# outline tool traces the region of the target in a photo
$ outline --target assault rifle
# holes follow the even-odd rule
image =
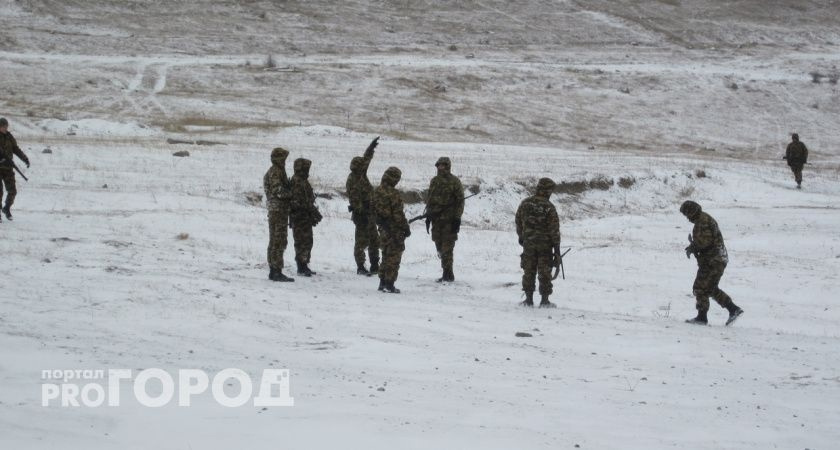
[[[14,170],[18,172],[22,178],[28,182],[28,179],[15,163],[13,159],[10,159],[10,161]]]
[[[685,248],[687,258],[690,259],[690,254],[694,254],[696,260],[697,256],[697,250],[695,247],[693,237],[691,233],[689,233],[688,236],[688,240],[690,244],[690,245]]]
[[[431,218],[431,214],[426,212],[423,214],[419,215],[410,219],[408,224],[410,224],[416,221],[426,219],[426,230],[428,235],[429,230]],[[477,193],[464,197],[464,201],[479,194]],[[449,205],[442,210],[443,211],[454,205]]]
[[[563,262],[563,257],[572,249],[570,248],[566,249],[563,253],[559,253],[559,245],[557,248],[558,253],[555,256],[555,261],[553,261],[554,265],[554,272],[552,276],[552,280],[555,280],[559,274],[557,273],[562,274],[562,279],[565,280],[565,274]]]

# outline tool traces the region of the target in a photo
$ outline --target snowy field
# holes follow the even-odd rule
[[[834,449],[840,441],[840,314],[837,301],[840,275],[840,98],[830,76],[840,63],[835,2],[738,2],[727,10],[710,1],[488,1],[432,6],[430,2],[190,2],[0,1],[1,86],[0,111],[32,163],[26,183],[19,176],[15,220],[0,223],[0,449],[363,448]],[[377,279],[356,276],[352,252],[353,229],[342,193],[350,161],[377,135],[383,136],[369,173],[375,184],[388,165],[400,166],[407,199],[423,195],[438,156],[451,156],[454,170],[471,192],[455,254],[455,283],[438,285],[439,260],[420,222],[413,226],[397,283],[402,295],[377,293]],[[121,407],[41,407],[42,369],[202,369],[212,374],[231,366],[257,377],[264,368],[289,368],[295,407],[222,407],[204,395],[190,407],[142,408],[124,385]],[[264,203],[249,203],[247,193],[260,192],[271,149],[280,144],[297,156],[313,160],[311,179],[325,220],[316,229],[311,278],[276,284],[266,279],[267,218]],[[556,310],[519,309],[521,273],[513,217],[516,207],[541,175],[564,183],[552,199],[560,212],[567,279],[555,283]],[[691,287],[696,266],[683,252],[691,225],[677,211],[685,199],[696,199],[720,224],[731,258],[721,285],[746,312],[733,327],[722,327],[727,314],[712,302],[709,328],[682,323],[695,313]],[[781,158],[790,131],[798,131],[813,153],[800,191]],[[423,204],[411,202],[407,215],[421,214]],[[214,145],[167,143],[171,139]],[[810,72],[826,74],[815,84]]]

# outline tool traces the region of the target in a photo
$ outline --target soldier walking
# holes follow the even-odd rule
[[[379,272],[379,236],[371,203],[373,188],[368,178],[367,171],[377,146],[379,136],[370,143],[362,157],[354,157],[351,161],[350,168],[351,172],[346,180],[346,187],[349,203],[348,207],[355,229],[354,259],[357,265],[357,274],[370,276]],[[370,259],[370,270],[365,268],[365,252],[366,248]]]
[[[799,140],[799,136],[796,132],[792,134],[792,142],[789,143],[786,149],[786,154],[781,158],[786,160],[794,175],[797,185],[797,189],[801,189],[802,177],[802,171],[804,166],[807,162],[808,154],[808,150],[804,143]]]
[[[389,167],[382,176],[380,185],[374,191],[372,199],[374,213],[379,230],[382,253],[382,262],[378,272],[380,280],[378,291],[393,293],[401,293],[394,284],[398,276],[401,258],[405,248],[405,240],[411,234],[409,225],[405,215],[403,201],[396,187],[401,178],[401,171],[396,167]]]
[[[7,193],[5,204],[2,208],[2,212],[9,221],[13,219],[11,211],[17,193],[15,175],[13,164],[13,157],[16,156],[29,168],[30,164],[28,157],[22,151],[18,146],[16,140],[8,129],[9,124],[7,118],[0,118],[0,202],[2,202],[3,192],[4,186]]]
[[[453,264],[455,243],[458,239],[464,207],[464,193],[461,181],[451,173],[451,160],[447,157],[440,157],[435,164],[437,175],[431,179],[426,207],[427,221],[431,222],[432,236],[442,267],[442,276],[436,282],[454,282]]]
[[[289,224],[293,231],[294,244],[296,256],[297,274],[307,277],[317,274],[311,270],[309,266],[313,244],[313,228],[323,219],[315,203],[315,196],[312,188],[308,180],[311,163],[309,159],[299,158],[294,161],[293,167],[294,172],[291,182],[291,191]]]
[[[279,147],[272,150],[271,157],[272,165],[265,174],[263,182],[268,211],[269,237],[267,256],[270,272],[268,278],[273,281],[291,282],[295,280],[283,274],[282,270],[284,266],[283,255],[287,246],[287,241],[291,195],[291,183],[286,173],[285,165],[289,152]]]
[[[697,316],[685,322],[704,325],[708,323],[707,315],[709,308],[709,297],[713,298],[720,306],[728,310],[729,317],[725,325],[730,325],[743,313],[742,309],[735,305],[730,296],[718,287],[719,282],[728,263],[728,255],[721,232],[715,219],[703,211],[698,203],[691,201],[686,201],[680,206],[680,211],[694,226],[689,238],[690,244],[685,250],[687,258],[694,255],[698,265],[698,269],[693,287],[693,293],[696,299]]]
[[[539,278],[539,291],[541,298],[540,308],[555,308],[556,304],[549,302],[549,297],[553,292],[551,273],[557,259],[561,257],[560,250],[561,237],[559,227],[559,218],[555,207],[550,201],[550,197],[556,186],[555,182],[548,178],[541,178],[537,183],[536,194],[523,200],[517,210],[515,218],[519,244],[524,248],[521,257],[521,267],[524,271],[522,283],[526,298],[520,305],[527,307],[533,307],[533,296],[536,285],[536,278]]]

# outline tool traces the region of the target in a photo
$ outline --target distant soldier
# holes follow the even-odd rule
[[[409,225],[404,212],[404,205],[400,194],[395,188],[401,177],[401,170],[395,167],[389,167],[383,174],[380,185],[375,189],[372,198],[373,208],[379,230],[382,249],[382,262],[379,272],[380,283],[378,289],[383,292],[396,293],[400,292],[394,284],[398,276],[401,258],[405,248],[404,240],[411,234]]]
[[[526,298],[520,305],[533,308],[533,295],[536,285],[536,279],[538,274],[541,299],[540,308],[553,308],[557,306],[548,300],[553,291],[551,272],[556,260],[561,257],[560,250],[561,237],[559,227],[559,218],[555,207],[550,201],[550,197],[554,190],[556,185],[554,181],[548,178],[541,178],[537,185],[536,194],[522,201],[515,216],[517,234],[519,239],[519,244],[524,248],[521,257],[521,267],[524,271],[522,283]]]
[[[686,201],[680,206],[680,211],[688,220],[694,224],[693,230],[689,237],[690,244],[685,250],[688,259],[693,254],[697,261],[698,269],[693,287],[693,293],[696,299],[697,316],[685,322],[704,325],[708,323],[707,314],[709,307],[709,297],[713,298],[720,306],[728,310],[729,317],[725,324],[730,326],[744,311],[733,303],[732,299],[723,291],[718,286],[720,280],[728,263],[728,255],[721,232],[716,221],[708,214],[702,211],[701,207],[698,203],[691,201]]]
[[[294,161],[294,174],[291,181],[290,218],[289,223],[293,231],[294,245],[296,254],[297,274],[309,277],[317,273],[311,270],[309,266],[313,244],[313,228],[323,219],[315,203],[315,196],[312,188],[308,180],[311,161],[307,159],[299,158]]]
[[[286,173],[285,165],[289,152],[281,147],[273,149],[271,156],[272,165],[265,174],[263,182],[268,211],[269,235],[269,241],[267,254],[270,270],[269,279],[273,281],[290,282],[295,280],[281,273],[284,266],[283,254],[287,246],[287,240],[291,194],[291,183]]]
[[[367,171],[377,146],[379,137],[377,137],[368,146],[363,157],[354,157],[351,161],[350,168],[351,172],[346,181],[346,188],[349,201],[349,209],[355,228],[355,235],[354,256],[357,266],[357,274],[369,276],[378,272],[379,268],[379,236],[371,203],[373,188],[367,176]],[[370,260],[370,270],[365,269],[365,252],[367,248]]]
[[[801,189],[802,177],[802,171],[804,166],[807,162],[808,154],[808,150],[804,143],[800,142],[798,133],[792,133],[792,142],[788,144],[785,155],[783,159],[787,160],[787,163],[793,172],[798,189]]]
[[[432,236],[442,267],[442,277],[436,280],[440,282],[454,282],[453,264],[455,243],[458,239],[464,207],[464,196],[463,187],[459,178],[451,174],[451,160],[447,157],[441,157],[436,161],[437,174],[431,181],[426,205],[427,221],[431,222]]]
[[[18,146],[16,140],[8,129],[9,124],[6,118],[0,118],[0,201],[2,201],[3,191],[4,185],[7,192],[5,204],[1,210],[9,221],[13,219],[11,211],[17,192],[16,187],[15,174],[13,166],[13,156],[17,156],[28,168],[30,164],[28,157],[22,151]]]

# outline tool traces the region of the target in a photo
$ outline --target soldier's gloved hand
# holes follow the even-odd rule
[[[692,252],[693,254],[693,249],[691,245],[690,245],[685,248],[685,252],[688,259],[690,259]]]
[[[404,232],[404,237],[408,238],[409,237],[411,236],[411,232],[410,227],[407,227]]]
[[[352,205],[348,205],[348,212],[353,213],[354,209]]]
[[[524,246],[524,241],[520,236],[518,239],[518,242],[520,246]]]
[[[378,146],[378,141],[380,138],[378,135],[377,137],[373,139],[367,148],[365,152],[366,155],[372,156],[374,153],[375,148]]]
[[[453,219],[452,224],[452,231],[457,234],[458,232],[459,234],[461,223],[461,219],[459,218],[455,218],[457,219]]]
[[[27,168],[31,167],[30,166],[30,162],[28,160],[24,161],[24,162]]]
[[[561,257],[560,245],[558,244],[557,244],[553,246],[553,265],[557,266],[559,264]]]

